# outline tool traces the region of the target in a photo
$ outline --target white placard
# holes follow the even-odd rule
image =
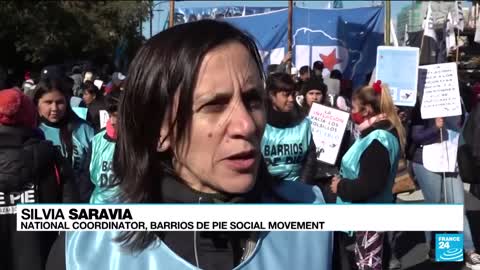
[[[447,130],[448,134],[448,140],[442,142],[423,146],[423,164],[426,169],[432,172],[456,172],[457,156],[459,137],[460,133],[451,130]]]
[[[316,147],[317,159],[329,164],[335,164],[349,118],[349,113],[329,107],[315,103],[313,103],[309,115],[311,122],[311,127],[313,139]]]
[[[421,66],[419,68],[420,73],[419,80],[419,88],[423,90],[423,95],[421,107],[421,113],[422,119],[428,119],[442,117],[458,116],[462,114],[457,69],[457,63],[443,63],[445,64],[440,64]]]
[[[414,107],[417,99],[417,88],[419,59],[419,49],[412,47],[402,47],[380,46],[377,49],[377,56],[375,72],[375,78],[388,85],[395,105]]]
[[[100,128],[105,128],[110,117],[109,116],[108,112],[105,110],[101,110],[99,111],[100,123]]]
[[[96,80],[95,79],[94,84],[100,91],[101,89],[101,88],[103,85],[103,81],[101,80]]]
[[[207,231],[463,231],[463,224],[464,208],[463,204],[351,204],[347,205],[325,204],[267,204],[121,204],[99,205],[78,204],[74,205],[62,204],[20,204],[16,207],[17,231],[159,231],[192,231],[196,230]]]

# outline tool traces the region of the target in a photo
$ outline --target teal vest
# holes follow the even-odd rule
[[[72,142],[73,146],[72,163],[73,170],[76,176],[79,177],[89,174],[87,170],[88,164],[86,164],[87,160],[87,154],[90,149],[90,145],[91,141],[94,136],[94,132],[93,128],[89,126],[86,122],[77,122],[74,129],[72,133]],[[45,133],[45,138],[50,141],[61,150],[62,155],[67,158],[67,151],[65,145],[62,145],[60,137],[60,129],[46,125],[45,123],[40,123],[39,128]]]
[[[106,139],[106,131],[103,131],[94,136],[92,143],[92,152],[90,166],[89,168],[91,180],[95,186],[89,202],[93,204],[111,202],[113,197],[117,192],[117,187],[110,187],[114,182],[114,176],[112,168],[113,156],[115,148],[115,142],[112,142]]]
[[[181,258],[159,239],[147,249],[138,254],[133,254],[121,249],[120,245],[112,240],[117,236],[119,232],[106,231],[76,232],[66,232],[65,254],[66,269],[70,270],[93,269],[118,270],[143,269],[160,270],[178,270],[199,269],[193,265]],[[312,270],[332,270],[332,259],[333,237],[332,232],[298,231],[276,231],[272,232],[261,232],[253,253],[234,269],[239,270],[262,270],[266,269],[287,270],[293,269]],[[299,182],[283,181],[277,189],[279,195],[289,201],[315,203],[324,203],[323,197],[318,187],[311,187]],[[264,202],[273,202],[268,199]],[[200,267],[202,260],[200,256]]]
[[[392,203],[394,200],[392,190],[397,169],[400,153],[399,149],[400,149],[398,140],[394,135],[387,131],[383,130],[377,130],[370,132],[366,137],[357,139],[347,152],[342,159],[341,168],[341,177],[353,180],[357,179],[359,175],[360,163],[360,159],[363,153],[371,143],[375,140],[379,141],[388,151],[391,168],[387,184],[382,192],[373,198],[368,200],[369,203]],[[343,201],[337,196],[337,203],[343,203]]]
[[[285,128],[277,128],[267,124],[265,130],[261,144],[262,153],[268,167],[269,172],[274,176],[278,177],[284,180],[295,181],[300,179],[303,162],[305,158],[312,138],[310,124],[310,120],[306,118],[296,126]]]

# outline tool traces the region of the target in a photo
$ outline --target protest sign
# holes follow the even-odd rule
[[[315,103],[313,103],[309,115],[311,122],[311,127],[313,139],[316,146],[317,160],[330,164],[335,164],[349,118],[349,113],[329,107]]]
[[[419,49],[412,47],[397,47],[379,46],[377,49],[377,59],[375,73],[375,78],[388,85],[395,105],[402,106],[407,106],[411,107],[415,106],[417,95],[418,67],[419,63]]]
[[[457,155],[460,133],[451,130],[447,130],[448,134],[448,139],[440,143],[436,143],[423,146],[423,164],[426,169],[432,172],[456,172],[457,168]]]
[[[421,113],[422,119],[428,119],[442,117],[458,116],[462,114],[460,93],[459,88],[457,69],[457,63],[445,63],[443,64],[439,64],[420,66],[419,87],[419,91],[423,92],[421,108]]]
[[[100,128],[105,128],[108,120],[109,119],[109,115],[107,111],[105,110],[101,110],[99,111],[100,123]]]

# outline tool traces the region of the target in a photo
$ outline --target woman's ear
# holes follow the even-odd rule
[[[171,138],[169,130],[169,121],[165,120],[162,123],[162,125],[160,131],[160,135],[157,144],[157,152],[165,152],[170,149],[171,143]]]

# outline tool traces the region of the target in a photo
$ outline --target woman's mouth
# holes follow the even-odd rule
[[[251,151],[246,151],[240,152],[230,156],[223,160],[226,162],[227,166],[234,170],[234,171],[243,172],[251,171],[254,168],[255,162],[258,156],[257,152],[253,150],[249,150]]]

